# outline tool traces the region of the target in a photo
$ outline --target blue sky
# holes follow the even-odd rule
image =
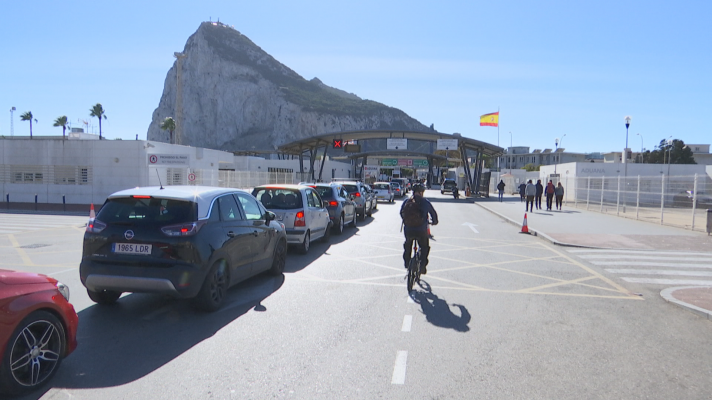
[[[434,124],[436,129],[498,144],[497,128],[479,126],[479,115],[500,110],[499,144],[554,149],[554,138],[562,138],[562,146],[573,152],[620,151],[626,144],[625,114],[633,117],[628,136],[629,148],[651,148],[670,136],[695,144],[712,144],[712,1],[688,1],[472,1],[249,1],[220,1],[125,1],[121,2],[65,1],[4,2],[0,16],[1,48],[0,73],[0,135],[10,135],[10,108],[15,105],[14,135],[29,135],[29,124],[19,120],[19,114],[30,110],[39,122],[33,126],[34,135],[61,135],[61,128],[51,127],[56,117],[67,115],[73,127],[80,127],[85,119],[98,134],[98,122],[88,116],[91,105],[103,104],[108,118],[102,125],[107,138],[145,139],[152,113],[158,105],[167,72],[174,62],[173,51],[180,51],[202,21],[218,20],[234,27],[275,58],[307,79],[317,77],[328,85],[400,109],[426,125]]]

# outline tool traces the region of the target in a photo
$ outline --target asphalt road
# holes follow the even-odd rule
[[[95,306],[88,298],[77,276],[85,218],[24,215],[17,231],[0,234],[0,266],[49,274],[69,285],[80,320],[79,347],[64,363],[49,387],[26,398],[37,399],[376,399],[449,399],[712,398],[712,323],[664,301],[654,288],[627,283],[605,269],[537,237],[519,234],[519,229],[466,200],[427,191],[440,217],[440,224],[432,228],[431,259],[423,284],[413,296],[407,294],[401,255],[399,204],[380,204],[374,215],[325,244],[315,244],[306,256],[290,252],[284,277],[258,276],[232,289],[226,307],[210,315],[195,311],[190,302],[143,294],[125,295],[114,307]],[[1,214],[0,224],[7,226],[12,215]],[[28,229],[50,225],[48,229]]]

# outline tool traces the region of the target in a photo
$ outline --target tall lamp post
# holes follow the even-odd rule
[[[509,160],[508,164],[509,164],[510,174],[511,176],[511,170],[512,170],[511,166],[512,160],[511,154],[509,154],[508,160]],[[512,134],[510,130],[510,149],[513,153],[512,147],[513,149],[513,145]]]
[[[16,107],[14,106],[10,108],[11,120],[11,128],[10,130],[11,136],[14,136],[14,111],[16,111]]]
[[[625,148],[623,154],[622,161],[624,164],[624,189],[623,204],[623,208],[624,214],[626,211],[626,204],[627,204],[625,195],[627,186],[627,167],[628,145],[628,131],[632,118],[629,116],[625,116],[624,119],[626,127],[626,143]]]
[[[641,158],[643,164],[644,162],[644,148],[643,135],[642,135],[639,133],[635,134],[639,136],[640,136],[641,140]]]
[[[567,135],[565,134],[560,138],[562,139],[556,138],[555,141],[555,151],[554,155],[555,159],[554,158],[555,164],[555,174],[557,173],[558,155],[557,153],[559,144],[561,144],[563,140],[563,138]]]

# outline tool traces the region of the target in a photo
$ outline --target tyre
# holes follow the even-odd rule
[[[353,217],[351,222],[350,225],[352,228],[356,228],[357,224],[357,214],[356,210],[354,210]]]
[[[375,203],[374,201],[373,210],[377,210],[378,205],[378,201],[376,201]]]
[[[202,310],[210,312],[218,310],[222,305],[226,296],[229,280],[227,264],[223,259],[213,265],[208,273],[196,298],[197,305]]]
[[[408,293],[411,293],[413,289],[414,284],[416,280],[417,268],[417,263],[415,259],[416,258],[411,258],[408,265],[407,278],[407,287]]]
[[[310,246],[310,235],[309,231],[307,231],[304,238],[303,242],[299,245],[298,250],[301,254],[307,254],[309,250]]]
[[[343,233],[344,227],[344,214],[342,213],[339,218],[339,220],[337,224],[336,224],[334,228],[335,232],[337,235],[341,235]]]
[[[359,219],[363,221],[364,221],[366,217],[365,210],[365,204],[361,212],[359,213],[358,214]]]
[[[325,232],[321,239],[321,242],[326,243],[328,243],[331,235],[332,226],[331,221],[327,227],[326,226]]]
[[[441,190],[441,194],[444,194],[444,191]]]
[[[366,215],[369,217],[371,217],[372,216],[373,208],[370,208],[367,213]]]
[[[56,372],[66,351],[66,339],[64,326],[56,316],[46,311],[35,311],[22,320],[8,341],[7,348],[0,365],[0,386],[5,394],[16,395],[32,390],[46,383]]]
[[[96,303],[103,305],[110,305],[115,304],[119,297],[121,296],[122,292],[107,290],[94,291],[87,289],[87,292],[90,299]]]
[[[284,270],[286,262],[287,246],[286,241],[281,238],[275,246],[272,265],[268,273],[271,275],[277,276],[282,274]]]

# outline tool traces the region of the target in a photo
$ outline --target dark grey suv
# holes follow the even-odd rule
[[[94,219],[87,224],[80,267],[80,278],[92,300],[101,304],[112,304],[125,292],[163,293],[179,298],[195,298],[199,306],[208,311],[216,310],[221,306],[228,288],[250,277],[265,271],[278,275],[282,273],[285,265],[287,244],[284,226],[248,192],[225,188],[188,186],[138,188],[121,191],[110,195]]]
[[[317,192],[324,201],[328,203],[328,208],[329,216],[333,224],[333,228],[336,234],[342,234],[345,224],[349,224],[353,227],[356,227],[356,206],[350,195],[342,185],[338,183],[332,183],[328,184],[322,183],[314,185],[309,185],[315,188]]]

